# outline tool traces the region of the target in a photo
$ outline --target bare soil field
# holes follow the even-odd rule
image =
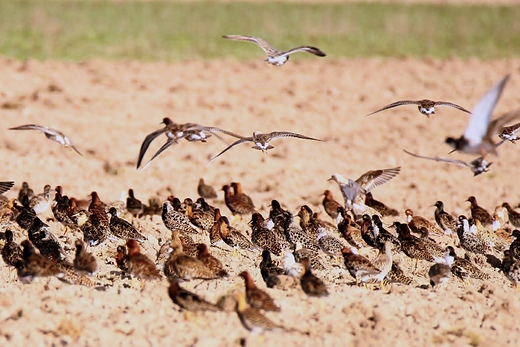
[[[322,193],[329,188],[339,202],[343,201],[336,183],[327,181],[335,172],[354,179],[369,170],[402,166],[401,172],[394,180],[374,190],[374,197],[401,211],[400,217],[384,219],[387,226],[395,220],[405,221],[404,210],[409,208],[433,221],[435,201],[443,200],[449,213],[470,215],[467,198],[473,194],[488,211],[508,200],[515,207],[519,202],[518,164],[520,157],[518,146],[508,143],[501,146],[488,173],[474,177],[468,168],[409,157],[402,149],[429,156],[448,156],[445,137],[462,135],[469,115],[451,108],[438,108],[430,118],[420,114],[415,106],[403,106],[367,117],[363,116],[391,102],[403,99],[424,99],[451,101],[471,110],[483,94],[507,73],[513,74],[495,111],[496,116],[520,106],[520,60],[496,61],[460,60],[364,59],[352,60],[316,59],[300,61],[297,56],[282,67],[271,67],[260,61],[242,62],[228,61],[161,63],[87,61],[76,63],[1,60],[2,80],[0,87],[0,152],[3,180],[15,180],[16,186],[4,195],[15,198],[23,180],[39,192],[46,184],[63,186],[65,194],[85,200],[92,191],[97,191],[104,202],[115,201],[131,187],[143,202],[156,196],[163,200],[169,195],[197,198],[196,186],[200,176],[217,189],[233,181],[240,181],[262,215],[267,216],[272,198],[295,213],[303,203],[322,213]],[[433,346],[517,346],[519,337],[520,300],[505,276],[478,255],[475,261],[492,279],[463,282],[453,277],[446,287],[435,291],[427,287],[429,262],[422,261],[413,275],[414,262],[401,253],[395,257],[414,282],[409,286],[394,284],[390,293],[357,287],[342,263],[323,257],[328,270],[315,272],[328,286],[330,294],[327,298],[308,298],[299,287],[287,290],[266,289],[281,307],[281,312],[266,315],[276,323],[302,332],[268,332],[251,335],[241,324],[235,312],[185,313],[169,300],[166,280],[146,283],[141,291],[115,267],[114,254],[122,240],[91,248],[101,266],[94,280],[104,289],[68,285],[55,278],[24,285],[3,262],[0,268],[0,345],[5,346],[130,346],[161,345],[232,346],[244,342],[249,346],[271,345],[298,346]],[[145,171],[135,170],[139,148],[146,135],[159,128],[162,117],[170,117],[175,121],[217,126],[249,137],[253,131],[291,131],[326,140],[322,142],[285,139],[272,142],[275,147],[267,155],[241,144],[208,165],[208,160],[227,146],[213,136],[205,143],[180,142],[156,158]],[[211,251],[224,262],[230,278],[208,282],[193,281],[182,284],[212,302],[231,290],[243,290],[243,280],[236,275],[247,269],[261,288],[265,288],[258,269],[259,254],[244,252],[239,257],[212,247]],[[148,240],[143,243],[143,252],[154,259],[161,240],[171,237],[159,216],[134,221]],[[50,141],[38,132],[11,131],[7,128],[32,123],[58,128],[72,139],[83,156]],[[71,261],[74,257],[73,244],[80,233],[70,232],[64,235],[64,226],[51,220],[51,210],[43,215],[62,242]],[[161,146],[166,137],[161,136],[151,145],[145,161]],[[230,216],[221,192],[212,203]],[[438,243],[458,246],[457,238],[437,237]],[[474,157],[454,153],[449,156],[471,161]],[[235,225],[243,231],[249,230],[246,219]],[[15,241],[20,242],[27,236],[15,229]],[[372,259],[376,254],[368,249],[363,251]],[[207,234],[199,238],[208,244]]]

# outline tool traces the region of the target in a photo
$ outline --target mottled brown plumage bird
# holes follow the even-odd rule
[[[197,226],[193,225],[187,216],[183,213],[174,209],[170,200],[168,200],[163,203],[162,220],[166,227],[170,230],[178,230],[185,233],[198,234],[199,232]]]
[[[428,233],[441,235],[443,232],[436,225],[425,218],[421,216],[415,215],[411,209],[405,209],[405,213],[407,217],[407,222],[409,227],[411,231],[415,233],[422,234],[421,229],[425,227]]]
[[[433,242],[426,239],[416,237],[411,234],[407,224],[402,224],[398,222],[394,222],[394,226],[396,229],[401,246],[402,251],[410,258],[418,260],[425,260],[430,262],[434,262],[439,259],[443,259],[445,255],[445,250]]]
[[[103,225],[100,222],[98,218],[95,214],[91,214],[87,217],[84,212],[80,212],[80,216],[78,217],[78,221],[80,229],[83,233],[83,238],[84,242],[88,243],[90,247],[98,246],[102,244],[107,240],[109,232],[110,231],[109,226]]]
[[[112,235],[125,240],[133,239],[142,242],[148,239],[140,233],[132,224],[122,218],[118,217],[116,207],[110,207],[109,212],[111,216],[109,225]]]
[[[110,221],[108,214],[107,214],[98,194],[95,191],[91,193],[91,203],[90,203],[88,211],[92,214],[96,215],[101,225],[109,227]]]
[[[127,268],[127,272],[131,275],[135,277],[139,278],[143,280],[152,280],[159,279],[162,277],[159,271],[155,266],[154,262],[145,255],[140,253],[140,249],[139,244],[136,240],[130,239],[126,243],[128,250],[127,258],[126,262]]]
[[[80,276],[85,275],[90,275],[96,272],[97,268],[97,262],[95,257],[90,253],[85,250],[85,245],[82,240],[78,239],[75,241],[76,251],[75,256],[73,264],[76,271]]]
[[[265,220],[262,215],[258,213],[254,213],[250,223],[252,231],[251,236],[251,240],[253,244],[257,246],[263,250],[268,250],[272,253],[278,256],[282,254],[283,249],[289,249],[290,245],[285,239],[281,239],[278,235],[274,233],[265,226]]]
[[[204,179],[200,178],[198,183],[197,190],[199,196],[205,199],[213,199],[217,198],[217,194],[215,190],[212,186],[205,184]]]
[[[168,290],[168,294],[174,303],[183,309],[190,311],[220,311],[220,309],[215,305],[203,299],[196,294],[189,291],[179,286],[177,282],[171,280]]]
[[[138,217],[139,216],[143,213],[144,207],[141,201],[135,197],[133,189],[129,189],[128,194],[128,196],[126,200],[126,208],[129,213],[134,217]]]
[[[186,280],[197,279],[213,279],[218,277],[200,260],[189,256],[183,253],[181,244],[172,239],[170,255],[164,265],[164,273],[170,281],[180,279]]]
[[[375,278],[381,271],[375,267],[369,259],[359,254],[355,248],[344,247],[342,253],[344,259],[344,263],[351,276],[355,279],[357,284],[366,283]]]
[[[272,262],[271,253],[267,250],[262,251],[262,260],[259,265],[261,274],[263,279],[267,286],[267,287],[272,288],[276,286],[276,285],[280,283],[278,276],[285,274],[285,270],[277,266]]]
[[[339,218],[338,220],[339,215],[338,208],[342,207],[342,205],[333,198],[333,193],[329,190],[325,190],[323,194],[324,198],[322,202],[324,208],[327,214],[334,220],[335,220],[336,224],[339,222]]]
[[[473,219],[477,219],[481,222],[483,226],[488,226],[492,224],[493,222],[492,217],[490,213],[480,206],[478,205],[477,200],[474,196],[470,196],[467,200],[471,205],[471,215]]]
[[[36,250],[33,245],[29,240],[25,240],[20,244],[23,248],[23,261],[18,261],[15,265],[19,279],[23,283],[30,283],[34,278],[41,277],[58,276],[62,273],[56,264],[56,260],[49,259],[36,252]]]
[[[343,219],[338,223],[338,229],[340,233],[345,239],[349,244],[359,249],[359,248],[363,247],[368,246],[367,243],[363,239],[361,231],[352,220],[351,216],[347,213],[343,207],[339,207],[338,210]]]
[[[256,211],[255,207],[250,198],[245,194],[237,196],[231,192],[231,188],[229,185],[225,185],[221,188],[224,192],[224,196],[226,205],[232,213],[234,215],[241,215],[255,213]]]
[[[236,298],[237,302],[236,311],[243,325],[246,329],[251,331],[255,333],[260,333],[260,332],[278,329],[284,329],[269,320],[269,319],[247,304],[246,299],[242,293],[237,293]]]
[[[462,258],[457,256],[453,247],[449,245],[446,249],[448,262],[451,262],[451,272],[456,276],[463,280],[470,278],[483,279],[488,279],[491,277],[482,271],[472,262],[466,258]]]
[[[249,305],[253,308],[257,310],[272,311],[280,311],[280,309],[274,302],[270,295],[266,292],[258,288],[255,283],[251,275],[247,271],[243,271],[239,275],[244,279],[246,291],[246,298]]]
[[[23,253],[21,247],[14,241],[13,232],[8,229],[5,232],[5,236],[6,242],[3,247],[1,252],[2,258],[7,265],[11,266],[15,266],[18,261],[23,261]]]
[[[223,241],[232,248],[239,249],[255,250],[256,248],[250,240],[244,235],[234,228],[230,226],[228,218],[224,216],[219,218],[218,225],[220,235]]]
[[[310,266],[310,262],[308,258],[304,258],[300,261],[304,268],[304,274],[300,278],[300,284],[302,289],[308,296],[319,297],[328,296],[327,288],[323,281],[314,275],[311,270]]]
[[[365,196],[365,205],[372,208],[381,214],[381,216],[385,217],[386,216],[398,216],[399,212],[395,209],[389,207],[385,204],[373,198],[373,196],[371,192],[367,192]]]
[[[225,270],[223,265],[221,261],[212,255],[210,253],[205,243],[201,243],[197,245],[198,254],[197,257],[207,268],[211,270],[216,277],[223,277],[228,275],[227,271]]]
[[[444,210],[444,205],[442,201],[437,201],[435,204],[436,209],[434,213],[435,219],[440,228],[444,231],[445,234],[450,235],[457,231],[457,219],[453,216],[448,213]]]
[[[212,227],[214,223],[214,214],[205,211],[201,209],[196,208],[195,204],[190,198],[184,199],[185,209],[185,214],[189,219],[191,223],[192,223],[197,227],[207,232],[209,232]]]
[[[520,213],[516,212],[510,205],[509,203],[505,202],[501,205],[507,210],[509,218],[509,222],[516,228],[520,228]]]

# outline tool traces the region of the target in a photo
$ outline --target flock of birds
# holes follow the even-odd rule
[[[516,287],[520,282],[520,230],[511,228],[520,228],[520,214],[507,203],[497,207],[492,215],[479,205],[475,197],[469,197],[471,218],[462,215],[457,218],[446,212],[441,201],[435,203],[434,222],[415,214],[409,209],[405,210],[406,222],[397,221],[400,212],[373,198],[372,190],[398,176],[401,167],[368,171],[355,180],[346,180],[336,173],[330,180],[337,182],[344,199],[343,205],[335,200],[330,190],[325,190],[322,205],[332,222],[324,220],[307,205],[299,206],[297,223],[292,212],[282,207],[279,201],[272,199],[268,218],[257,211],[251,197],[245,194],[240,183],[236,182],[222,186],[225,204],[234,217],[230,220],[219,208],[207,202],[218,197],[216,191],[201,178],[197,188],[199,199],[169,197],[161,205],[158,199],[150,199],[148,206],[139,201],[130,188],[126,202],[103,203],[96,192],[92,192],[90,200],[81,201],[63,194],[63,188],[57,185],[53,199],[50,185],[45,185],[43,193],[37,194],[24,181],[17,198],[8,199],[0,194],[0,237],[4,240],[1,254],[6,265],[15,269],[21,283],[30,283],[39,278],[54,277],[71,284],[90,286],[100,285],[97,275],[98,259],[90,252],[103,244],[115,248],[114,262],[120,270],[121,277],[131,276],[133,286],[144,287],[145,283],[166,278],[169,282],[168,295],[177,306],[188,311],[236,311],[245,328],[257,332],[276,329],[294,331],[271,322],[264,312],[281,310],[267,291],[258,287],[252,274],[258,271],[268,288],[291,290],[299,286],[308,296],[321,297],[329,295],[328,287],[317,274],[336,266],[349,273],[358,285],[374,290],[391,291],[393,284],[411,285],[419,260],[433,263],[428,272],[430,284],[434,289],[442,286],[454,276],[462,280],[491,278],[483,267],[497,267]],[[257,268],[250,268],[237,274],[244,279],[245,291],[237,290],[213,303],[182,287],[182,281],[233,278],[233,269],[227,261],[237,257],[250,259],[261,253],[262,260]],[[165,227],[171,231],[171,237],[160,244],[154,261],[141,251],[141,244],[151,241],[138,220],[160,214]],[[411,274],[405,273],[398,260],[405,257],[415,260],[415,268]],[[73,243],[75,248],[74,261],[68,261],[66,243]],[[0,192],[4,193],[13,187],[13,182],[0,182]],[[455,254],[455,234],[458,245],[467,252],[464,258]],[[248,216],[250,230],[239,230],[240,221]],[[447,246],[437,242],[435,237],[450,236]],[[53,217],[41,220],[48,209],[52,210]],[[15,235],[22,235],[20,245],[16,242]],[[50,230],[60,230],[62,235],[57,235]],[[395,234],[388,229],[389,224],[395,229]],[[378,252],[376,256],[369,257],[373,250]],[[125,219],[122,215],[132,218],[132,223]],[[504,253],[501,262],[496,256]]]
[[[374,199],[372,190],[398,176],[401,167],[368,171],[355,180],[346,178],[336,172],[329,179],[337,183],[344,200],[343,205],[335,200],[330,190],[324,192],[323,207],[333,222],[322,219],[307,204],[298,208],[299,223],[295,221],[292,211],[283,208],[279,201],[272,200],[268,218],[262,215],[237,181],[223,187],[225,204],[234,217],[229,220],[220,208],[210,205],[209,200],[217,198],[215,190],[201,179],[198,186],[199,199],[169,197],[162,203],[152,198],[147,206],[137,199],[130,188],[126,202],[105,205],[95,191],[88,202],[64,195],[62,187],[58,185],[52,198],[50,185],[46,185],[42,194],[34,194],[25,181],[17,198],[9,199],[1,195],[13,187],[14,182],[0,182],[0,231],[3,239],[2,258],[7,265],[14,268],[20,281],[28,284],[37,278],[55,276],[67,283],[96,286],[97,259],[89,250],[117,239],[114,260],[122,275],[139,281],[139,285],[166,277],[169,282],[168,293],[173,302],[184,310],[235,310],[246,329],[257,331],[278,329],[291,330],[275,324],[263,314],[267,311],[281,311],[266,289],[260,289],[254,281],[253,271],[259,271],[267,287],[285,289],[299,286],[309,296],[321,297],[328,295],[328,287],[315,273],[342,263],[357,284],[372,289],[391,290],[393,283],[409,285],[414,279],[401,268],[397,259],[402,256],[432,263],[428,273],[433,288],[444,285],[453,275],[463,280],[471,278],[488,279],[490,275],[481,269],[489,264],[497,268],[516,286],[520,283],[520,216],[507,202],[497,207],[492,215],[478,205],[475,197],[467,198],[471,205],[471,218],[449,215],[440,200],[435,203],[434,223],[409,209],[405,210],[406,222],[396,221],[399,212]],[[475,175],[486,172],[491,164],[485,158],[490,154],[496,154],[496,148],[506,141],[516,142],[520,124],[505,126],[520,116],[520,111],[513,111],[491,121],[493,110],[508,80],[509,74],[488,91],[471,111],[451,102],[424,100],[405,100],[392,103],[370,114],[409,104],[417,105],[420,112],[428,117],[435,112],[435,107],[446,106],[471,114],[467,127],[460,138],[447,137],[446,141],[455,150],[480,157],[468,162],[447,158],[427,157],[408,152],[415,157],[452,163],[470,168]],[[219,134],[224,134],[238,139],[210,160],[215,159],[239,144],[251,142],[254,148],[263,152],[273,149],[270,141],[287,137],[319,141],[315,138],[288,131],[265,133],[256,131],[249,137],[215,127],[192,123],[178,124],[164,117],[164,127],[146,135],[138,155],[137,168],[142,167],[144,157],[153,140],[164,134],[166,141],[143,168],[168,148],[181,140],[206,142],[212,135],[225,142]],[[182,281],[197,280],[208,281],[232,276],[224,258],[215,256],[210,249],[236,257],[248,257],[259,252],[263,257],[258,269],[252,268],[237,274],[245,280],[245,294],[238,290],[214,304],[181,287]],[[171,238],[160,245],[155,262],[142,252],[140,245],[150,241],[144,230],[140,230],[138,220],[149,215],[161,215],[165,227],[171,231]],[[254,42],[268,54],[267,63],[277,66],[285,64],[293,52],[307,52],[322,57],[326,55],[316,47],[304,46],[284,52],[275,49],[260,37],[229,35],[226,39]],[[58,130],[30,123],[10,130],[38,130],[53,140],[80,153],[68,136]],[[75,256],[71,263],[61,240],[69,233],[81,235],[74,240]],[[51,232],[49,221],[62,223],[64,230],[60,238]],[[448,245],[440,245],[432,236],[451,236]],[[242,218],[249,220],[250,230],[240,230],[237,226]],[[455,253],[455,245],[468,252],[463,258]],[[44,221],[41,217],[50,207],[53,217]],[[14,240],[17,233],[23,236],[20,245]],[[377,250],[377,256],[369,257],[370,249]],[[396,233],[387,230],[390,224]],[[393,217],[390,223],[382,222]],[[123,215],[131,217],[130,223]],[[501,141],[494,141],[497,134]]]

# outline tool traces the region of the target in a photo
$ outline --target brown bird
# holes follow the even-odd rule
[[[212,186],[205,184],[204,179],[200,178],[198,183],[197,190],[199,196],[205,199],[213,199],[217,198],[217,194],[215,190]]]
[[[362,236],[361,231],[352,220],[351,216],[347,213],[343,207],[339,207],[338,210],[343,219],[339,222],[338,227],[339,232],[345,239],[349,244],[359,249],[359,248],[364,247],[369,245],[364,241]]]
[[[212,255],[210,253],[206,244],[202,243],[197,245],[198,254],[197,257],[207,268],[211,270],[216,277],[223,277],[228,275],[227,271],[225,270],[221,261]]]
[[[448,262],[451,263],[451,272],[456,276],[463,280],[470,278],[483,279],[488,279],[491,277],[489,275],[483,272],[474,264],[470,260],[466,258],[458,257],[453,247],[449,245],[446,249]]]
[[[97,268],[97,262],[95,257],[90,253],[85,250],[85,245],[82,240],[78,239],[75,242],[76,252],[73,264],[76,271],[80,276],[85,275],[90,275],[96,272]]]
[[[128,196],[126,200],[126,208],[129,213],[134,217],[136,217],[140,216],[143,212],[144,208],[142,203],[139,199],[135,198],[134,192],[133,189],[129,189],[128,194]]]
[[[276,266],[272,261],[271,254],[267,249],[262,252],[262,260],[260,264],[260,271],[263,279],[267,286],[267,287],[272,288],[280,283],[278,276],[282,275],[285,273],[284,269]]]
[[[202,262],[198,259],[186,255],[182,250],[182,245],[174,240],[172,240],[170,254],[164,265],[164,272],[166,276],[170,281],[178,279],[188,280],[195,279],[213,279],[218,277]]]
[[[117,247],[116,254],[115,258],[117,267],[124,273],[128,273],[128,251],[126,247],[126,246],[121,245]]]
[[[300,279],[300,284],[303,291],[309,296],[319,297],[328,296],[328,292],[325,283],[317,277],[312,273],[310,266],[310,262],[308,258],[304,258],[300,261],[304,268],[304,273]]]
[[[396,229],[401,246],[402,251],[410,258],[418,260],[425,260],[430,262],[434,262],[445,257],[445,251],[444,249],[428,239],[420,238],[411,235],[410,230],[406,224],[402,224],[398,222],[394,222],[393,224]]]
[[[444,231],[445,234],[450,235],[456,232],[458,223],[456,218],[445,211],[444,210],[444,205],[442,201],[437,201],[435,204],[436,209],[434,213],[435,219],[440,228]]]
[[[231,186],[225,185],[221,188],[224,192],[224,196],[226,205],[229,208],[233,215],[242,215],[246,214],[255,213],[256,211],[255,207],[250,198],[246,194],[240,195],[236,195],[231,192]],[[241,186],[240,189],[241,192]]]
[[[197,226],[194,225],[184,213],[175,210],[169,198],[163,205],[162,218],[164,225],[170,230],[178,230],[184,233],[198,234],[199,232]]]
[[[322,202],[324,208],[326,212],[336,223],[337,225],[339,222],[339,215],[338,208],[342,207],[342,205],[334,199],[331,191],[329,190],[325,190],[323,194],[324,198]]]
[[[36,252],[36,250],[33,245],[29,240],[25,240],[20,244],[23,248],[23,261],[18,261],[15,266],[17,270],[18,277],[22,283],[30,283],[34,278],[39,277],[60,276],[61,272],[57,265],[55,260],[47,258]]]
[[[212,227],[214,223],[214,214],[205,211],[196,207],[195,203],[189,198],[184,199],[185,208],[185,214],[194,225],[199,228],[207,232],[209,232]]]
[[[520,259],[520,232],[518,229],[514,229],[516,230],[513,230],[511,235],[514,239],[510,245],[509,250],[511,254],[511,256],[517,259]]]
[[[265,220],[261,214],[257,213],[253,213],[250,223],[252,231],[251,236],[251,240],[253,244],[257,246],[263,250],[268,250],[272,253],[280,257],[283,249],[288,249],[292,246],[285,240],[282,240],[279,236],[267,228],[265,224]]]
[[[365,196],[365,205],[372,208],[381,214],[381,216],[385,217],[386,216],[398,216],[399,212],[395,209],[389,207],[383,203],[373,198],[373,196],[371,192],[367,192]]]
[[[108,214],[106,212],[102,202],[101,201],[98,194],[95,191],[91,193],[91,203],[90,203],[88,211],[92,214],[96,215],[101,225],[108,227],[109,227],[110,221]]]
[[[238,248],[240,249],[255,250],[256,248],[250,240],[236,229],[230,226],[228,218],[222,215],[217,223],[219,227],[219,232],[223,241],[228,245],[233,248],[237,249]]]
[[[421,229],[424,228],[430,233],[435,234],[442,235],[443,233],[437,226],[425,218],[421,216],[415,215],[411,209],[405,209],[405,213],[407,217],[407,222],[409,227],[412,232],[416,233],[421,234]]]
[[[14,241],[13,232],[8,229],[5,232],[5,236],[6,242],[3,247],[1,252],[2,258],[7,265],[12,266],[16,266],[17,261],[23,261],[23,253],[21,247]]]
[[[376,278],[376,277],[381,271],[375,267],[369,259],[359,254],[355,248],[344,247],[342,251],[343,256],[345,265],[351,276],[355,279],[357,284],[366,283]]]
[[[180,286],[176,281],[171,281],[168,290],[168,294],[174,303],[183,309],[190,311],[220,311],[220,309],[215,305],[203,299],[196,294],[188,291]]]
[[[140,249],[139,244],[136,240],[130,239],[126,243],[128,250],[127,258],[126,262],[129,274],[135,277],[139,278],[143,280],[152,280],[159,279],[162,277],[159,271],[155,266],[154,262],[145,255],[140,253]]]
[[[509,203],[505,202],[501,205],[507,210],[509,218],[509,222],[516,228],[520,228],[520,213],[516,212],[510,205]]]
[[[211,228],[209,232],[210,238],[210,245],[213,246],[217,246],[223,243],[225,243],[224,242],[220,234],[220,225],[219,220],[221,216],[220,209],[216,208],[218,209],[215,209],[214,220],[213,226]]]
[[[110,224],[110,230],[113,235],[119,238],[127,240],[131,239],[139,241],[144,241],[148,239],[138,232],[136,228],[132,224],[127,221],[123,219],[118,217],[116,207],[110,207],[109,212],[111,216],[109,226]]]
[[[22,201],[23,200],[23,196],[26,195],[28,196],[29,200],[34,196],[34,192],[33,189],[30,188],[28,183],[24,181],[22,184],[22,187],[19,192],[18,197],[18,201]],[[2,194],[10,189],[10,186],[7,190],[7,186],[5,186],[5,188],[6,190],[2,192],[0,194]],[[0,190],[1,192],[1,188]]]
[[[259,312],[247,304],[246,299],[242,293],[237,292],[236,297],[237,303],[236,310],[239,317],[244,327],[254,333],[260,333],[264,331],[279,329],[284,329],[271,321]]]
[[[479,206],[475,197],[471,196],[466,200],[471,203],[471,214],[473,219],[478,219],[481,223],[484,226],[488,226],[490,225],[494,222],[490,213],[480,206]]]
[[[266,292],[258,288],[255,283],[251,275],[247,271],[243,271],[238,275],[244,278],[245,283],[246,293],[246,298],[249,305],[253,308],[257,310],[272,311],[280,311],[280,309],[274,302],[270,295]]]
[[[87,216],[84,212],[80,212],[78,219],[80,229],[83,233],[84,242],[88,243],[91,247],[100,245],[104,243],[108,237],[109,231],[109,227],[101,224],[98,218],[95,214],[90,214],[87,218]]]

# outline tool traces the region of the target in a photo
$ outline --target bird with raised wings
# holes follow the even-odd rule
[[[82,155],[67,135],[56,129],[50,128],[45,126],[33,124],[26,124],[28,125],[23,125],[11,128],[8,130],[37,130],[42,132],[49,139],[57,142],[65,147],[69,147],[73,149],[80,155]]]
[[[279,132],[263,133],[259,131],[255,131],[251,137],[242,137],[238,140],[234,142],[218,154],[211,159],[210,162],[214,160],[235,146],[243,143],[250,142],[254,143],[253,149],[261,150],[263,153],[267,153],[267,151],[274,148],[274,146],[270,145],[270,141],[280,138],[286,138],[290,137],[316,141],[324,141],[322,140],[291,132]]]
[[[258,45],[268,56],[268,57],[265,61],[269,64],[276,66],[280,66],[286,63],[289,59],[289,55],[293,53],[300,52],[307,52],[315,55],[320,57],[324,57],[327,55],[322,51],[316,47],[308,46],[300,46],[292,49],[288,51],[281,51],[274,48],[265,40],[261,38],[253,36],[239,35],[227,35],[222,37],[224,38],[236,41],[241,41],[252,42]]]
[[[459,110],[468,113],[472,113],[464,108],[458,105],[451,102],[441,101],[434,101],[426,99],[421,100],[403,100],[392,103],[385,106],[367,115],[368,116],[372,115],[376,113],[396,107],[400,106],[409,105],[417,105],[419,112],[420,112],[428,117],[428,119],[431,114],[435,114],[435,107],[442,106],[448,106]]]
[[[506,75],[503,79],[494,86],[482,97],[473,110],[467,126],[462,136],[458,138],[448,137],[446,141],[453,149],[453,151],[460,151],[467,154],[479,154],[485,157],[487,153],[497,154],[496,149],[497,146],[492,138],[508,123],[520,117],[520,110],[509,112],[494,120],[490,121],[495,106],[499,99],[508,80],[511,75]]]
[[[432,157],[418,155],[404,150],[404,152],[408,154],[417,158],[449,163],[468,168],[473,172],[474,176],[476,176],[486,172],[489,170],[489,166],[491,166],[492,162],[488,162],[481,156],[469,162],[457,159],[452,158]],[[504,142],[502,141],[495,146],[497,147]]]
[[[376,170],[371,170],[365,173],[355,180],[349,179],[345,179],[340,173],[333,174],[329,180],[337,182],[343,195],[345,203],[345,208],[348,210],[352,210],[357,215],[363,214],[366,210],[364,202],[366,194],[370,192],[378,186],[385,184],[399,174],[401,167],[397,167],[393,168]]]
[[[169,147],[174,144],[178,144],[179,140],[184,139],[191,142],[198,141],[205,142],[212,134],[223,141],[215,132],[220,132],[238,138],[242,138],[242,137],[231,132],[215,127],[208,127],[193,123],[189,123],[181,124],[173,122],[170,118],[165,117],[161,123],[166,125],[164,127],[153,132],[146,136],[141,146],[139,153],[137,164],[138,170],[141,165],[144,156],[150,145],[156,138],[162,134],[166,134],[167,140],[162,146],[147,163],[144,167],[145,168],[160,154]]]

